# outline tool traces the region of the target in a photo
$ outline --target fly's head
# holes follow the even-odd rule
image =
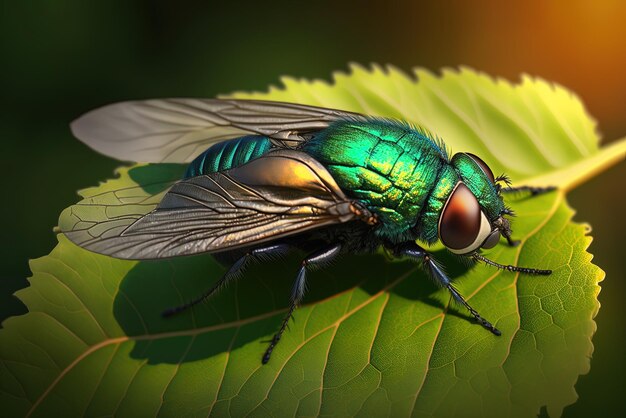
[[[511,233],[509,221],[505,216],[514,214],[511,210],[505,207],[503,200],[500,194],[501,187],[499,183],[509,181],[504,177],[495,178],[492,171],[485,162],[475,155],[468,153],[458,153],[453,156],[451,163],[460,178],[449,196],[441,212],[438,225],[439,240],[452,252],[461,255],[470,255],[481,248],[486,249],[494,247],[503,235],[511,243],[510,237]]]

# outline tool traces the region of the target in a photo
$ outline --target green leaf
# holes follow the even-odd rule
[[[31,287],[16,293],[31,312],[6,320],[0,333],[0,403],[7,416],[147,415],[282,416],[302,415],[375,416],[535,416],[544,405],[552,417],[577,398],[573,387],[579,375],[588,372],[600,280],[605,273],[591,263],[589,227],[570,222],[573,213],[565,201],[565,191],[624,156],[626,141],[600,150],[594,125],[578,99],[565,89],[527,77],[517,86],[466,70],[444,72],[441,78],[418,69],[415,80],[396,70],[374,67],[371,71],[354,66],[350,74],[336,74],[333,84],[284,79],[285,89],[271,88],[269,93],[236,96],[300,102],[404,119],[424,126],[441,136],[453,151],[470,151],[482,156],[498,172],[508,172],[517,183],[559,184],[559,191],[531,199],[521,197],[508,202],[518,214],[514,224],[515,237],[523,242],[517,247],[497,246],[487,255],[500,263],[554,269],[550,277],[534,277],[499,271],[483,265],[470,268],[458,264],[441,249],[435,252],[470,303],[503,332],[498,339],[471,321],[465,311],[452,303],[446,291],[436,289],[421,271],[409,262],[391,262],[383,255],[353,256],[311,276],[306,299],[268,364],[262,367],[260,359],[287,308],[288,298],[298,259],[287,260],[285,266],[269,263],[250,269],[241,280],[199,308],[164,321],[159,312],[200,294],[225,271],[208,255],[142,263],[109,258],[80,249],[59,234],[59,244],[49,255],[32,261]],[[61,213],[60,225],[139,215],[151,210],[172,182],[179,179],[185,167],[171,165],[141,165],[119,169],[119,178],[80,192],[84,200]]]

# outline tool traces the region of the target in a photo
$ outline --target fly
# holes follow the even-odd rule
[[[185,176],[171,187],[155,210],[138,219],[114,219],[87,225],[79,223],[63,231],[73,242],[89,250],[122,259],[145,260],[213,252],[219,260],[234,260],[229,269],[205,294],[185,304],[163,312],[164,317],[179,313],[210,297],[254,263],[298,249],[308,251],[299,267],[291,292],[288,312],[261,359],[267,364],[295,309],[302,303],[308,273],[347,253],[371,253],[381,246],[397,257],[406,257],[420,264],[438,285],[445,288],[485,328],[497,336],[501,332],[469,305],[431,254],[418,244],[441,241],[450,252],[503,269],[527,274],[550,275],[550,270],[503,265],[485,258],[478,250],[494,247],[502,237],[513,246],[508,217],[514,213],[503,204],[502,193],[526,191],[536,196],[554,188],[512,187],[505,176],[495,177],[488,165],[475,154],[461,152],[449,157],[443,142],[426,131],[403,122],[332,109],[269,101],[204,99],[164,99],[115,103],[89,112],[72,123],[73,134],[98,152],[121,160],[189,163]]]

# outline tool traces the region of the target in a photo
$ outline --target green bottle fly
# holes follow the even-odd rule
[[[214,294],[252,263],[296,249],[308,251],[297,271],[287,314],[261,360],[267,363],[296,307],[303,301],[308,271],[323,266],[344,253],[367,253],[384,246],[392,254],[419,262],[438,285],[445,288],[482,326],[498,336],[501,332],[468,304],[430,253],[418,244],[441,241],[451,253],[510,271],[547,275],[552,271],[498,264],[483,256],[479,251],[495,246],[503,236],[513,246],[508,218],[513,213],[503,204],[502,193],[528,190],[532,195],[547,192],[553,188],[511,187],[505,177],[495,178],[489,166],[476,155],[461,152],[449,157],[443,142],[426,131],[401,122],[336,110],[289,103],[208,99],[166,99],[118,103],[90,112],[71,124],[75,135],[93,148],[116,158],[146,162],[189,162],[185,177],[171,187],[155,210],[142,216],[108,219],[97,224],[81,222],[61,227],[72,241],[90,250],[124,259],[157,259],[204,252],[217,253],[223,259],[235,260],[228,272],[203,295],[192,301],[164,312],[165,317],[185,310]]]

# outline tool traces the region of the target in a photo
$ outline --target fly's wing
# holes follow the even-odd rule
[[[333,120],[363,117],[354,113],[303,105],[270,101],[175,98],[120,102],[105,106],[87,113],[70,124],[73,134],[84,143],[97,151],[120,160],[143,162],[189,162],[211,145],[229,139],[253,133],[270,137],[276,146],[291,148],[306,140],[307,134],[327,127]]]
[[[156,209],[137,220],[130,216],[108,219],[98,222],[78,222],[60,227],[72,241],[91,251],[125,259],[155,259],[206,252],[215,252],[256,244],[327,225],[341,223],[369,216],[362,207],[357,209],[344,194],[324,167],[306,153],[290,150],[278,150],[232,170],[180,180],[168,191]]]

